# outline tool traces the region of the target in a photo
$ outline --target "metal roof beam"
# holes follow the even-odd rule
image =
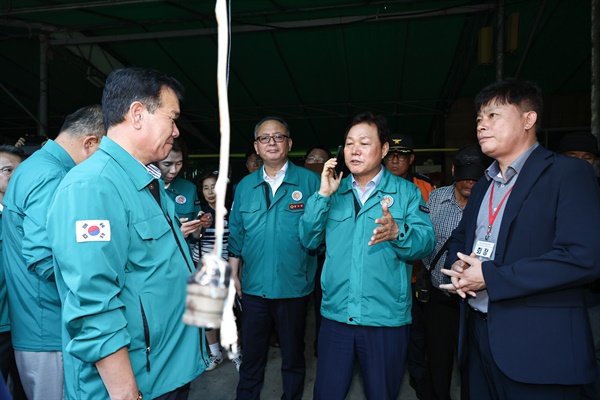
[[[4,10],[0,10],[0,16],[9,16],[21,14],[61,11],[70,10],[85,9],[94,7],[119,6],[141,3],[160,2],[164,2],[164,0],[122,0],[118,1],[110,0],[104,0],[100,1],[92,1],[79,3],[56,5],[52,5],[36,7],[27,7]]]
[[[486,12],[497,7],[492,3],[479,4],[481,5],[462,6],[441,10],[427,10],[417,13],[392,13],[385,15],[378,15],[356,16],[316,19],[271,23],[264,25],[239,25],[231,28],[232,33],[267,31],[279,29],[294,29],[336,26],[364,22],[384,22],[393,20],[426,18],[440,16]],[[216,35],[216,28],[204,28],[178,31],[152,32],[134,34],[91,37],[71,39],[58,39],[50,40],[50,44],[54,46],[84,44],[108,42],[134,41],[141,40],[207,36],[208,35]]]
[[[0,89],[4,90],[10,98],[14,100],[17,105],[21,108],[39,125],[41,125],[40,121],[36,118],[36,116],[21,103],[15,95],[1,83],[0,84]]]

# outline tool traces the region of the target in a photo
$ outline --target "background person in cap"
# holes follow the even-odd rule
[[[590,165],[594,166],[597,156],[600,152],[598,146],[598,140],[592,133],[584,132],[576,132],[574,133],[569,133],[562,137],[557,152],[567,156],[579,158],[587,161]],[[588,313],[590,320],[595,349],[596,362],[600,370],[600,279],[588,285],[585,292]],[[600,376],[599,374],[593,382],[584,386],[583,399],[595,399],[600,398]]]
[[[384,160],[385,167],[393,174],[401,177],[415,184],[420,190],[425,201],[428,200],[429,193],[435,189],[430,179],[424,175],[411,172],[411,167],[414,161],[415,156],[413,150],[413,141],[410,136],[402,134],[391,134],[389,151]]]
[[[569,133],[562,137],[558,147],[557,152],[564,155],[582,159],[594,166],[598,155],[600,155],[600,151],[598,147],[598,140],[592,133],[586,132],[575,132],[573,133]]]
[[[436,189],[431,192],[427,203],[434,229],[436,240],[434,251],[422,261],[431,272],[431,287],[428,301],[423,304],[423,318],[425,329],[426,351],[433,394],[432,399],[450,399],[450,390],[455,354],[458,343],[459,313],[459,296],[451,295],[439,289],[440,284],[449,283],[450,279],[441,273],[446,258],[445,243],[459,223],[473,186],[483,175],[485,169],[492,161],[482,153],[478,144],[470,144],[460,149],[455,156],[452,167],[453,184]],[[461,399],[468,399],[469,395],[466,371],[461,368]]]
[[[414,260],[413,265],[411,282],[413,287],[412,318],[410,340],[407,358],[407,367],[410,377],[410,385],[414,388],[418,398],[423,399],[429,398],[431,384],[428,377],[427,362],[425,356],[425,336],[422,313],[422,306],[415,296],[415,287],[417,273],[422,266],[421,260]],[[390,134],[389,151],[383,161],[386,168],[393,174],[414,183],[419,189],[425,202],[427,202],[429,195],[435,188],[427,176],[419,174],[413,174],[410,170],[415,157],[413,150],[413,141],[410,136],[402,134]]]

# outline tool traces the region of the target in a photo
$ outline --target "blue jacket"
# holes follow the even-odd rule
[[[3,255],[8,293],[13,347],[20,351],[61,351],[60,309],[61,305],[54,279],[52,253],[46,230],[46,217],[50,203],[61,180],[75,164],[67,152],[60,145],[49,139],[45,145],[26,160],[14,171],[4,198],[3,227]]]
[[[315,251],[310,251],[300,243],[298,236],[298,224],[303,213],[306,200],[318,190],[320,184],[318,174],[288,162],[288,168],[282,184],[274,196],[269,185],[263,180],[263,168],[243,178],[237,187],[229,223],[230,232],[228,249],[231,255],[243,258],[242,277],[242,293],[273,299],[282,298],[295,298],[307,295],[313,291],[317,263]],[[265,188],[270,199],[270,205],[267,205]]]
[[[153,178],[140,163],[110,138],[105,137],[96,153],[71,171],[60,184],[48,215],[48,233],[56,262],[55,275],[63,306],[62,317],[66,398],[71,399],[92,399],[109,398],[94,363],[126,346],[136,380],[145,397],[153,398],[173,390],[191,381],[205,369],[200,356],[200,340],[198,328],[184,325],[181,319],[185,308],[186,280],[194,269],[171,201],[159,183],[161,206],[156,202],[148,187]]]
[[[352,325],[397,327],[411,323],[411,283],[412,261],[430,254],[434,245],[434,234],[432,225],[420,191],[417,186],[392,174],[383,167],[382,179],[360,210],[356,214],[355,205],[356,199],[350,176],[343,179],[337,192],[330,197],[323,197],[317,193],[308,200],[305,212],[300,224],[300,238],[303,245],[315,249],[326,239],[326,257],[321,278],[323,296],[320,314],[327,319]],[[390,212],[400,227],[399,237],[395,240],[367,246],[377,225],[374,221],[382,216],[382,201],[388,202]]]
[[[527,159],[507,201],[496,245],[494,261],[483,261],[482,269],[489,297],[488,316],[489,346],[496,365],[511,379],[524,383],[577,385],[589,382],[595,377],[596,364],[584,297],[583,285],[600,276],[600,251],[598,230],[600,226],[600,195],[593,169],[584,161],[555,154],[540,146]],[[470,254],[473,247],[478,213],[490,183],[482,177],[473,188],[461,221],[450,239],[446,267],[450,267],[457,259],[456,252]],[[468,305],[463,301],[459,346],[460,360],[464,360],[466,353],[466,314]]]

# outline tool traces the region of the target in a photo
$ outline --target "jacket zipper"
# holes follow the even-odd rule
[[[150,361],[149,357],[150,351],[150,335],[149,328],[147,320],[141,299],[140,297],[139,302],[140,300],[140,305],[143,325],[144,333],[144,337],[146,349],[145,348],[146,356],[146,369],[149,373],[150,369]]]

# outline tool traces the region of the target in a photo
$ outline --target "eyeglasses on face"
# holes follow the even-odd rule
[[[308,163],[325,163],[326,160],[324,158],[312,156],[310,156],[305,159],[305,161]]]
[[[275,143],[280,143],[284,142],[284,140],[290,138],[288,137],[290,136],[279,133],[277,133],[273,135],[267,135],[259,136],[254,140],[259,142],[262,144],[268,144],[271,140],[272,138]]]
[[[399,162],[405,162],[409,160],[410,156],[410,154],[405,154],[394,152],[390,153],[388,153],[385,158],[388,160],[392,160],[396,158]]]
[[[12,167],[2,167],[0,170],[2,173],[3,174],[7,176],[11,176],[14,171],[14,168]]]

